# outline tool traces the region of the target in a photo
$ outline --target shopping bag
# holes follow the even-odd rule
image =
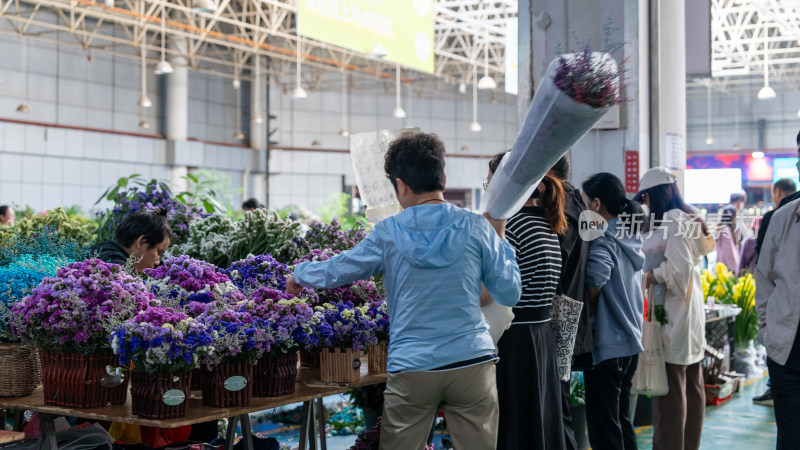
[[[665,363],[664,350],[664,340],[661,325],[658,321],[644,321],[642,331],[642,346],[644,349],[639,356],[638,365],[632,383],[632,392],[640,395],[661,396],[668,394],[668,383]]]
[[[551,325],[554,329],[556,344],[556,351],[559,375],[562,381],[570,381],[571,365],[575,342],[578,330],[583,303],[572,299],[564,295],[559,294],[555,296],[552,303],[551,318]]]
[[[504,331],[510,327],[514,316],[511,307],[503,306],[492,299],[489,303],[481,307],[485,320],[489,328],[489,332],[495,345],[497,344]]]

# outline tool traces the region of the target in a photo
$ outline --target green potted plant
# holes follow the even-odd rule
[[[572,372],[570,380],[570,391],[571,407],[572,425],[577,444],[578,449],[588,449],[589,446],[586,422],[585,389],[581,372]]]

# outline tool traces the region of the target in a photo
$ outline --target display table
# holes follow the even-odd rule
[[[39,413],[40,421],[40,431],[39,436],[41,449],[57,450],[53,421],[56,416],[72,416],[91,420],[116,422],[162,428],[173,428],[226,418],[230,419],[226,437],[226,450],[233,448],[237,421],[241,424],[246,449],[253,448],[248,414],[291,404],[303,402],[303,406],[300,443],[300,450],[304,450],[309,437],[309,448],[315,449],[314,429],[315,415],[320,420],[319,427],[322,450],[326,449],[325,436],[324,409],[322,405],[322,397],[345,393],[349,388],[358,387],[386,382],[387,375],[368,373],[367,363],[361,366],[362,378],[355,383],[321,383],[319,369],[299,368],[295,394],[278,397],[263,398],[253,397],[248,406],[232,408],[215,408],[203,405],[200,391],[193,391],[188,401],[186,416],[178,419],[160,420],[140,419],[133,415],[129,391],[127,404],[91,409],[77,409],[45,405],[41,386],[28,397],[0,398],[0,408],[35,411]]]

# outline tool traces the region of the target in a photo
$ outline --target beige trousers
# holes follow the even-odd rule
[[[384,399],[384,407],[381,425],[380,450],[422,450],[426,443],[439,404],[443,403],[447,427],[456,449],[484,450],[496,448],[497,437],[498,411],[495,368],[495,362],[488,362],[474,366],[444,372],[418,372],[389,374]]]

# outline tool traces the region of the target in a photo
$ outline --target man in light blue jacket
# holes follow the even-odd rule
[[[513,250],[504,237],[505,221],[491,221],[444,202],[444,146],[435,134],[406,132],[391,143],[385,158],[385,170],[405,211],[377,224],[367,238],[352,249],[326,261],[299,264],[287,282],[287,293],[297,294],[301,287],[332,288],[383,272],[391,325],[388,359],[388,377],[381,427],[381,449],[423,449],[438,405],[443,402],[448,427],[456,448],[495,449],[498,417],[494,345],[480,308],[481,282],[500,305],[512,306],[518,302],[521,289],[520,275]]]

